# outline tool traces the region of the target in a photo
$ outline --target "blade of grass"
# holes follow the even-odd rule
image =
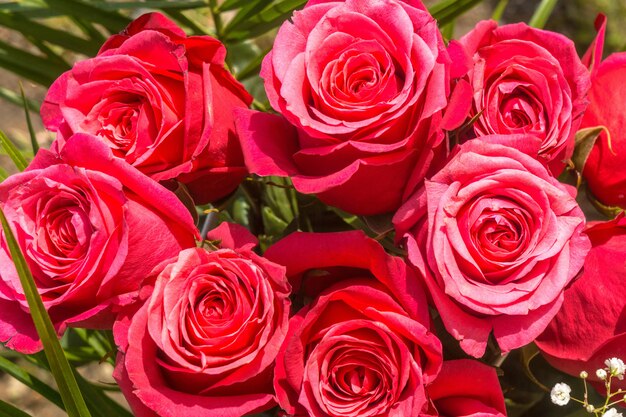
[[[33,151],[33,155],[36,155],[39,149],[39,145],[37,141],[36,135],[34,130],[28,109],[28,104],[24,92],[22,83],[20,81],[20,91],[22,99],[25,116],[30,138]]]
[[[32,276],[2,209],[0,209],[0,221],[2,225],[5,239],[22,286],[34,324],[41,339],[47,359],[63,400],[68,417],[91,417],[74,376],[74,372],[66,359],[49,316],[44,306]]]
[[[63,401],[60,395],[56,390],[11,361],[1,356],[0,357],[0,371],[4,372],[34,391],[36,392],[46,399],[60,408],[64,409]]]
[[[539,4],[529,22],[530,26],[540,29],[544,27],[553,11],[558,1],[559,0],[542,0],[540,4]]]
[[[500,0],[494,9],[492,16],[492,19],[496,21],[500,21],[505,10],[508,5],[509,1],[510,0]]]
[[[445,25],[470,9],[482,2],[484,0],[442,0],[429,8],[430,12],[440,25]]]
[[[0,145],[5,151],[11,159],[19,171],[23,171],[27,166],[28,164],[26,160],[19,150],[17,149],[13,143],[4,133],[5,132],[0,131]]]
[[[32,417],[32,416],[20,410],[14,406],[0,399],[0,417]]]
[[[98,49],[98,45],[84,39],[71,34],[65,31],[52,28],[16,13],[0,13],[0,25],[22,33],[26,37],[33,37],[34,39],[43,40],[52,44],[60,46],[66,49],[87,55],[92,55],[96,53]]]
[[[95,22],[103,26],[113,33],[117,33],[126,27],[132,20],[116,12],[112,11],[103,10],[90,4],[77,0],[43,0],[50,8],[58,11],[64,14],[77,17],[91,22]]]
[[[18,94],[11,90],[4,87],[0,87],[0,97],[10,103],[21,107],[23,106],[23,102],[21,98]],[[33,100],[27,99],[28,110],[37,114],[39,114],[39,107],[37,103]]]
[[[0,166],[0,182],[4,181],[9,176],[7,172],[2,168]]]

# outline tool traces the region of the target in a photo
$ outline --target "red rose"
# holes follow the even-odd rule
[[[442,109],[446,108],[448,92],[447,54],[435,20],[418,0],[348,0],[344,1],[312,1],[279,29],[272,51],[264,59],[261,73],[270,103],[283,117],[259,112],[239,111],[237,125],[247,166],[253,172],[260,175],[290,176],[296,189],[307,194],[317,194],[322,201],[353,213],[372,214],[392,211],[400,205],[403,196],[410,194],[423,177],[434,159],[440,159],[445,151],[441,121]]]
[[[562,308],[543,333],[537,338],[536,343],[547,360],[558,369],[576,376],[583,370],[588,371],[590,380],[599,382],[594,370],[605,367],[604,360],[614,357],[626,359],[626,254],[623,250],[626,246],[626,219],[622,213],[618,218],[607,222],[595,223],[586,229],[586,233],[592,243],[592,247],[586,259],[582,275],[565,293]],[[615,380],[612,384],[626,390],[626,381]]]
[[[425,182],[424,188],[404,204],[394,217],[398,237],[405,239],[409,260],[421,273],[446,328],[468,354],[479,357],[484,353],[489,335],[492,331],[502,351],[506,352],[529,343],[542,332],[557,312],[563,301],[563,290],[580,271],[589,247],[589,240],[581,233],[586,220],[573,195],[574,189],[558,182],[539,161],[533,158],[539,145],[538,140],[530,136],[492,136],[479,140],[473,139],[458,147],[456,153],[442,170]],[[511,144],[513,148],[496,142]]]
[[[477,361],[464,359],[460,360],[444,361],[442,369],[433,383],[426,388],[434,409],[422,414],[421,417],[433,416],[444,417],[506,417],[506,409],[503,395],[495,369]]]
[[[201,248],[188,249],[156,268],[151,275],[156,278],[153,291],[139,310],[133,308],[120,317],[114,328],[115,337],[120,347],[115,376],[137,417],[190,415],[196,417],[237,417],[271,407],[274,403],[272,385],[272,370],[275,358],[286,333],[290,306],[290,288],[283,268],[253,253],[254,240],[242,226],[224,224],[210,234],[210,239],[221,239],[223,245],[232,244],[234,249],[224,248],[211,252]]]
[[[493,134],[530,134],[542,140],[539,155],[550,167],[553,173],[559,174],[564,166],[563,161],[571,157],[574,147],[574,137],[587,104],[586,95],[590,86],[589,73],[577,55],[574,42],[559,33],[532,28],[523,23],[499,26],[493,21],[483,21],[459,41],[469,56],[467,80],[471,86],[467,91],[472,103],[469,118],[477,117],[473,127],[473,134],[478,137]]]
[[[380,245],[360,232],[324,233],[293,233],[266,251],[268,259],[286,265],[289,278],[308,297],[314,300],[290,319],[288,334],[277,358],[274,384],[279,405],[290,415],[318,417],[335,416],[395,416],[402,417],[416,415],[427,402],[424,387],[433,380],[440,369],[442,358],[441,345],[438,339],[428,331],[429,319],[425,296],[416,278],[401,259],[388,255]]]
[[[623,168],[626,161],[626,137],[624,133],[626,128],[626,111],[623,104],[626,99],[626,53],[617,53],[610,56],[598,65],[592,76],[592,86],[589,94],[590,104],[583,118],[581,127],[605,126],[610,134],[610,142],[606,131],[602,133],[591,152],[583,170],[583,175],[592,194],[601,202],[606,205],[626,208],[626,176]]]
[[[59,158],[44,150],[40,151],[27,171],[12,176],[0,184],[0,203],[24,254],[44,303],[58,332],[62,333],[67,325],[103,328],[112,325],[114,307],[128,303],[139,287],[141,278],[160,262],[183,248],[195,246],[195,239],[199,234],[188,211],[172,193],[121,160],[114,158],[109,149],[92,136],[78,133],[68,140]],[[33,324],[19,278],[11,259],[3,236],[0,242],[0,338],[11,349],[27,353],[42,349]]]
[[[142,16],[130,24],[122,34],[112,36],[104,45],[96,57],[76,63],[72,69],[55,81],[48,91],[41,113],[45,126],[58,133],[56,147],[63,148],[67,137],[76,132],[86,132],[97,136],[112,149],[114,153],[157,181],[175,178],[187,185],[197,203],[203,203],[223,197],[235,189],[246,173],[240,148],[234,132],[233,108],[247,108],[252,98],[224,67],[225,47],[218,41],[208,36],[188,36],[172,22],[156,12]]]

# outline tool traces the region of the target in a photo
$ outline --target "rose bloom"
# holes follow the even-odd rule
[[[622,213],[616,219],[605,222],[593,222],[585,232],[593,245],[586,259],[582,275],[572,286],[565,291],[562,308],[546,329],[536,340],[537,345],[548,362],[561,371],[578,376],[583,369],[588,372],[590,381],[596,381],[602,388],[605,384],[596,377],[595,370],[606,367],[605,361],[610,358],[626,359],[626,254],[623,250],[626,246],[626,219]],[[613,378],[612,387],[626,389],[626,382]]]
[[[115,154],[157,181],[176,179],[186,185],[199,205],[222,197],[234,190],[247,173],[239,145],[234,131],[233,108],[246,108],[253,99],[224,67],[225,48],[219,41],[208,36],[186,36],[182,30],[158,12],[141,16],[130,24],[121,34],[112,36],[103,46],[97,56],[77,63],[51,85],[41,110],[41,116],[47,129],[57,132],[57,140],[53,147],[62,148],[67,137],[76,131],[94,134],[112,149]]]
[[[426,299],[416,277],[401,259],[388,255],[377,242],[356,231],[335,233],[295,233],[278,242],[265,253],[268,259],[286,265],[289,278],[302,297],[313,300],[290,319],[288,333],[277,358],[274,381],[277,399],[281,407],[290,415],[318,417],[335,416],[394,416],[401,417],[417,415],[427,402],[424,386],[433,381],[441,366],[442,354],[440,341],[428,330],[429,318]]]
[[[42,149],[25,172],[13,175],[0,184],[0,203],[26,260],[44,304],[59,335],[69,325],[85,327],[106,328],[112,325],[116,308],[129,302],[138,290],[141,279],[158,263],[184,248],[195,246],[195,239],[199,234],[187,209],[173,194],[123,161],[114,157],[109,149],[91,135],[78,134],[69,138],[59,157]],[[0,246],[0,338],[9,348],[31,354],[42,347],[31,317],[21,284],[3,236]]]
[[[428,386],[427,390],[432,406],[430,410],[422,413],[419,417],[429,417],[433,416],[442,417],[506,417],[506,409],[502,390],[495,369],[478,361],[462,359],[458,360],[444,361],[441,371],[433,383]]]
[[[492,136],[479,140],[473,139],[458,147],[453,157],[441,171],[425,182],[425,186],[402,206],[393,218],[399,238],[403,238],[408,251],[408,258],[421,274],[446,328],[468,354],[479,358],[484,353],[489,335],[492,331],[502,351],[506,352],[529,343],[544,330],[563,302],[563,290],[580,271],[589,248],[589,240],[581,233],[585,223],[585,218],[574,197],[574,187],[563,185],[553,178],[545,167],[531,155],[535,155],[540,142],[531,136]]]
[[[593,196],[605,205],[626,208],[626,175],[623,168],[626,161],[626,136],[623,131],[626,127],[626,112],[622,104],[626,98],[626,53],[617,53],[610,56],[598,65],[592,76],[592,86],[589,94],[590,104],[584,116],[581,128],[589,128],[603,125],[606,129],[596,141],[583,170],[583,175]]]
[[[154,270],[148,280],[156,279],[153,290],[147,287],[145,302],[124,312],[115,324],[114,333],[120,350],[114,375],[137,417],[170,417],[184,415],[199,417],[237,417],[269,408],[275,404],[272,387],[272,371],[275,358],[286,333],[290,306],[290,287],[287,281],[284,268],[251,252],[256,240],[241,226],[224,224],[209,234],[210,240],[221,240],[222,248],[214,251],[197,248],[184,250],[176,257],[164,262]]]
[[[237,125],[247,166],[252,172],[264,176],[271,175],[290,176],[297,191],[316,195],[326,203],[356,214],[375,214],[395,210],[422,179],[433,161],[446,157],[441,122],[448,95],[448,56],[436,22],[419,0],[357,0],[335,1],[313,0],[301,11],[294,13],[292,20],[284,23],[279,30],[272,50],[264,59],[261,72],[270,103],[282,116],[250,111],[238,111]]]
[[[459,40],[467,55],[469,70],[466,77],[460,83],[471,103],[468,118],[477,118],[473,124],[473,135],[479,137],[492,134],[530,134],[540,139],[539,157],[547,163],[556,176],[564,169],[563,161],[571,157],[574,147],[574,138],[587,104],[586,95],[590,86],[589,73],[577,55],[574,42],[559,33],[532,28],[523,23],[499,26],[493,21],[482,21],[470,32]],[[461,61],[455,65],[464,65]]]

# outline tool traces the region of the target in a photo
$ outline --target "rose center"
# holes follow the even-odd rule
[[[142,101],[138,96],[127,94],[111,94],[110,96],[103,98],[103,102],[98,114],[98,122],[101,128],[97,131],[97,135],[107,139],[114,149],[118,149],[125,152],[129,151],[133,146],[137,140],[138,122],[141,112]]]

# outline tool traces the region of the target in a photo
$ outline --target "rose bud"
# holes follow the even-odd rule
[[[592,77],[592,86],[589,94],[590,104],[584,116],[581,127],[586,128],[601,126],[607,128],[597,139],[584,167],[583,175],[593,196],[605,205],[626,208],[626,176],[623,168],[626,161],[626,108],[623,103],[626,98],[626,53],[615,53],[600,63]]]

